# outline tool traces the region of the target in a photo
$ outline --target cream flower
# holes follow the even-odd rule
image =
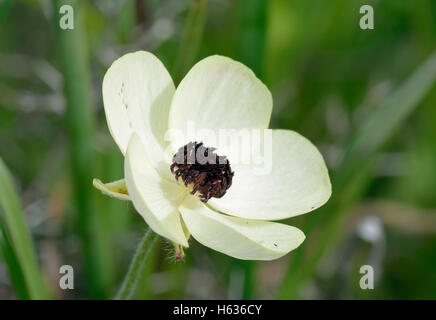
[[[125,179],[108,184],[95,180],[94,185],[108,195],[126,200],[131,200],[136,209],[155,232],[173,242],[178,248],[187,247],[189,236],[206,246],[236,258],[252,260],[271,260],[281,257],[301,244],[305,237],[302,231],[292,226],[264,220],[279,220],[309,212],[323,205],[330,198],[331,186],[327,169],[323,159],[316,147],[298,133],[288,130],[268,130],[272,107],[272,98],[268,89],[246,66],[229,58],[221,56],[210,56],[197,63],[189,72],[176,89],[168,72],[160,61],[150,53],[141,51],[127,54],[115,61],[106,73],[103,83],[103,99],[108,126],[112,136],[125,157]],[[259,130],[269,132],[271,140],[271,168],[267,174],[255,174],[255,164],[234,160],[231,155],[220,152],[227,149],[208,135],[202,135],[201,130],[196,131],[194,138],[183,135],[191,123],[197,128],[205,128],[218,135],[220,130]],[[213,165],[193,167],[185,164],[170,167],[179,148],[200,141],[207,147],[215,147],[217,154],[229,158],[223,172]],[[169,138],[171,131],[174,139]]]

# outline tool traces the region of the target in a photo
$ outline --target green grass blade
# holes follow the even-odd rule
[[[268,0],[244,0],[240,2],[239,17],[240,22],[237,46],[238,61],[239,60],[253,70],[257,77],[261,78],[261,80],[265,82],[263,75],[266,37],[267,17],[269,13],[269,9]]]
[[[13,0],[4,0],[0,5],[0,23],[1,23],[3,19],[7,12],[10,8],[12,6]]]
[[[432,87],[434,83],[436,75],[436,53],[434,53],[425,63],[421,65],[403,85],[387,98],[385,102],[360,130],[356,134],[345,154],[338,177],[343,180],[347,178],[349,174],[353,174],[365,160],[372,156],[388,139],[399,126],[411,113],[419,104]]]
[[[29,296],[24,279],[24,275],[23,274],[17,258],[12,247],[8,238],[5,230],[2,223],[0,221],[0,255],[3,259],[6,264],[10,276],[11,282],[15,290],[17,297],[24,300],[29,298]]]
[[[66,119],[70,145],[70,156],[74,193],[78,217],[76,223],[81,242],[85,263],[86,282],[88,286],[90,298],[103,298],[106,294],[104,286],[104,268],[101,260],[105,244],[98,240],[102,237],[96,236],[100,230],[96,217],[92,186],[94,154],[93,149],[93,140],[94,136],[93,129],[94,116],[91,98],[91,83],[85,46],[86,42],[81,25],[81,11],[78,1],[71,0],[67,1],[54,0],[54,21],[57,33],[57,54],[64,80],[64,92],[67,106]],[[63,30],[59,27],[60,9],[62,5],[70,5],[74,10],[74,30]],[[105,249],[110,250],[110,246]]]
[[[1,229],[7,233],[7,237],[3,237],[3,240],[10,238],[11,246],[21,268],[30,299],[44,299],[48,298],[47,292],[44,284],[44,280],[38,264],[37,256],[35,250],[34,245],[25,220],[23,211],[20,202],[13,185],[12,178],[7,168],[2,159],[0,159],[0,197],[1,219],[5,226]],[[14,257],[9,254],[8,259]],[[3,254],[7,253],[9,251],[4,251]]]
[[[186,20],[180,46],[179,52],[176,61],[173,76],[177,85],[194,63],[197,56],[200,44],[202,38],[208,1],[209,0],[194,0],[189,10],[188,16]]]
[[[382,105],[360,129],[351,141],[338,170],[333,176],[333,194],[327,205],[322,208],[315,214],[310,214],[307,233],[313,228],[321,225],[318,236],[298,250],[294,255],[291,263],[279,289],[278,297],[283,299],[296,298],[301,287],[312,275],[329,246],[334,243],[343,220],[346,210],[355,200],[356,195],[363,187],[368,178],[378,151],[398,128],[416,108],[433,86],[436,78],[436,51],[395,91],[388,97]],[[308,240],[312,239],[309,234]]]

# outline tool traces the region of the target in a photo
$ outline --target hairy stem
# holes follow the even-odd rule
[[[115,299],[120,300],[128,300],[132,298],[136,290],[137,285],[139,280],[146,265],[146,261],[149,255],[157,241],[158,235],[149,228],[146,232],[137,249],[124,280],[115,298]]]

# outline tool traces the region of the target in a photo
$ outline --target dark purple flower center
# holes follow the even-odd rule
[[[197,193],[201,201],[205,203],[212,197],[221,198],[231,186],[234,173],[231,169],[228,159],[224,156],[219,156],[214,152],[216,148],[208,148],[204,146],[202,142],[191,142],[180,148],[173,157],[170,169],[178,182],[180,178],[186,187],[192,188],[190,193],[194,195]]]

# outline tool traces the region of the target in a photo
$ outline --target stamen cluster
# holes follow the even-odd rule
[[[185,186],[193,189],[189,192],[193,195],[197,193],[201,201],[205,203],[212,197],[221,198],[231,186],[234,173],[231,169],[228,159],[224,156],[219,156],[214,152],[216,148],[208,148],[204,146],[202,142],[191,142],[180,148],[174,156],[170,167],[171,171],[175,176],[176,180],[182,179]]]

